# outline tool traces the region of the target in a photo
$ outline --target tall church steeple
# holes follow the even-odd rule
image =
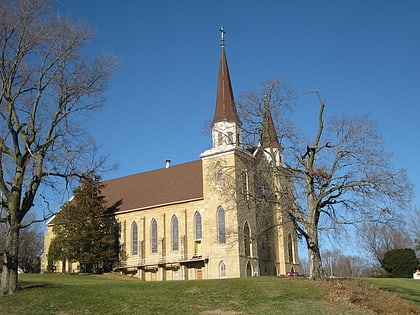
[[[236,109],[227,61],[225,50],[225,32],[223,27],[220,28],[221,36],[221,53],[220,57],[218,79],[215,114],[212,123],[212,149],[205,153],[207,154],[225,152],[241,147],[241,123]]]
[[[216,107],[213,121],[213,125],[219,122],[230,122],[235,123],[241,125],[238,114],[236,110],[230,77],[227,61],[225,50],[224,36],[225,32],[223,27],[220,28],[221,36],[221,52],[219,66],[218,83],[217,90],[216,103]]]

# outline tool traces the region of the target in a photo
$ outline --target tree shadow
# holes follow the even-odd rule
[[[25,282],[25,281],[19,283],[19,291],[24,291],[39,288],[51,289],[52,288],[59,288],[63,287],[63,285],[54,283],[41,283]]]

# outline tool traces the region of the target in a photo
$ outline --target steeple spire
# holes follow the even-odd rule
[[[241,140],[241,123],[235,105],[228,67],[225,51],[225,32],[223,26],[219,30],[221,34],[221,51],[219,67],[218,80],[215,111],[212,123],[212,148],[204,152],[200,157],[204,157],[216,154],[230,152],[240,149],[242,149]]]
[[[225,121],[237,123],[239,125],[241,125],[238,114],[236,110],[233,94],[229,71],[227,61],[225,50],[225,32],[223,27],[220,28],[221,36],[221,53],[219,65],[218,85],[217,90],[216,103],[216,107],[213,121],[213,125],[218,122],[222,122]]]
[[[272,117],[271,111],[270,109],[268,96],[266,94],[264,101],[264,110],[262,130],[261,134],[260,143],[260,149],[262,149],[267,160],[277,166],[283,164],[283,149],[279,142]]]
[[[264,108],[263,123],[261,137],[260,144],[262,148],[277,148],[277,149],[281,148],[281,146],[278,140],[277,135],[273,121],[269,103],[268,97],[269,96],[265,95],[264,100]]]

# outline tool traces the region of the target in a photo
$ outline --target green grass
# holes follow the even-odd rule
[[[20,279],[21,290],[18,294],[0,298],[0,314],[58,314],[62,315],[73,314],[203,314],[211,315],[220,314],[364,314],[348,306],[341,306],[328,303],[316,283],[305,279],[282,279],[271,277],[194,281],[145,282],[138,280],[127,280],[91,275],[54,275],[50,274],[34,275],[22,275]]]
[[[414,302],[420,306],[420,280],[409,279],[399,278],[367,278],[363,280],[365,280],[381,289],[394,293],[406,299]]]
[[[0,298],[0,314],[16,315],[25,314],[55,314],[59,315],[80,314],[198,314],[206,315],[263,314],[349,314],[357,315],[366,314],[363,310],[350,303],[351,299],[343,299],[342,293],[347,291],[338,290],[333,284],[333,291],[326,286],[303,278],[290,278],[262,277],[235,279],[188,281],[146,282],[126,277],[86,275],[25,274],[20,276],[21,291],[17,294]],[[402,296],[420,306],[420,281],[405,279],[364,279],[369,283]],[[382,303],[388,299],[385,295],[381,301],[375,292],[372,300]],[[332,292],[336,294],[335,299],[327,298]],[[397,311],[399,306],[401,302],[396,301]],[[355,282],[348,281],[346,287]]]

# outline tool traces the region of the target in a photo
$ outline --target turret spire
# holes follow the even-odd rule
[[[277,135],[271,113],[268,97],[266,94],[264,97],[264,108],[263,123],[260,143],[262,148],[281,148],[281,146],[278,140]]]
[[[260,141],[260,147],[264,153],[265,157],[270,163],[274,163],[277,167],[283,163],[283,149],[279,142],[273,120],[271,112],[269,103],[269,99],[267,95],[265,95],[264,104],[264,112],[263,116],[262,129]]]

